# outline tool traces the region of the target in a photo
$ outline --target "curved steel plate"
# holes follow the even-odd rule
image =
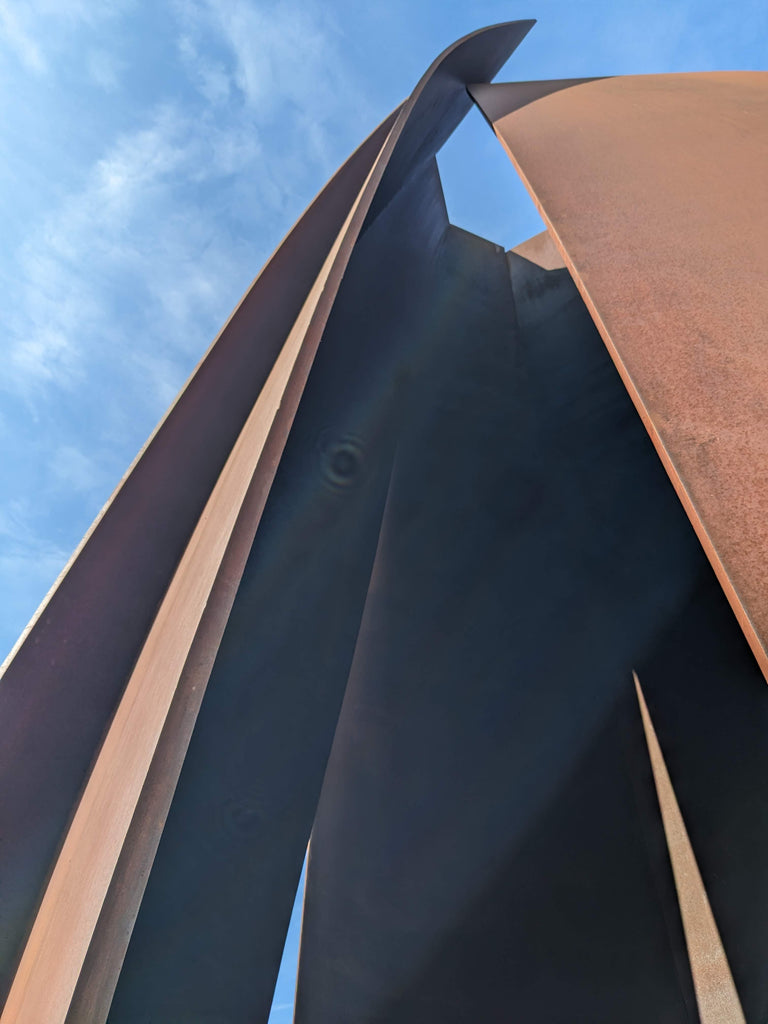
[[[768,354],[768,248],[765,243],[768,220],[768,72],[725,72],[612,78],[562,89],[517,109],[514,85],[491,86],[476,92],[554,236],[663,461],[763,671],[768,676]],[[489,98],[506,96],[508,114]]]
[[[198,543],[200,529],[216,533],[221,517],[204,502],[221,491],[228,469],[215,482],[246,417],[256,415],[270,387],[258,392],[287,334],[295,343],[281,381],[286,393],[269,405],[276,418],[253,478],[260,497],[248,514],[255,530],[306,380],[359,235],[418,171],[429,172],[429,160],[470,107],[465,82],[494,75],[533,23],[516,21],[476,32],[450,47],[430,68],[409,99],[343,169],[295,229],[245,299],[98,522],[8,668],[0,698],[11,708],[4,728],[23,745],[37,747],[42,758],[16,757],[26,771],[8,776],[5,793],[13,797],[8,833],[34,848],[14,877],[18,906],[6,934],[4,966],[8,979],[23,933],[30,934],[2,1021],[63,1021],[76,987],[86,976],[96,978],[98,1013],[83,994],[89,1021],[101,1018],[131,928],[140,892],[175,781],[174,772],[167,772],[156,800],[142,788],[151,771],[161,734],[168,741],[163,756],[179,768],[189,739],[188,726],[166,730],[187,658],[195,663],[195,684],[204,689],[251,542],[244,533],[238,542],[238,554],[215,601],[176,581],[180,571],[201,560],[210,571],[199,585],[220,581],[209,542]],[[280,746],[306,776],[302,808],[297,813],[278,776],[268,770],[259,776],[278,817],[293,817],[289,836],[277,844],[270,825],[273,872],[262,867],[259,883],[269,894],[269,913],[258,913],[246,924],[275,945],[287,918],[335,723],[335,716],[304,742]],[[208,997],[216,1007],[223,991],[214,972],[196,972],[185,933],[174,949],[141,959],[135,942],[128,955],[159,984],[162,1009],[154,1002],[155,990],[141,981],[120,987],[113,1014],[130,1013],[131,992],[142,1002],[142,1012],[190,1019]],[[259,1015],[277,968],[277,957],[265,957],[259,971],[244,970],[226,990],[243,1013]],[[341,698],[356,628],[353,623],[324,661]],[[210,927],[193,932],[197,958],[220,966],[229,958]],[[95,926],[102,905],[119,909],[90,965],[81,966]],[[111,712],[115,714],[57,861],[55,851]],[[238,669],[236,693],[253,692],[256,706],[246,725],[270,718],[259,713],[272,697]],[[121,852],[136,856],[126,869],[128,901],[112,890],[114,863]],[[357,558],[348,596],[361,601],[368,581],[365,558]],[[106,807],[110,823],[99,834],[99,871],[93,871],[95,833],[88,815]],[[127,715],[142,728],[137,762],[121,724]],[[279,697],[284,711],[302,700],[302,679],[286,690]],[[360,353],[376,333],[370,327],[361,339],[355,328],[344,341]],[[242,906],[238,885],[252,882],[254,858],[247,858],[248,869],[235,878],[235,896]],[[245,481],[241,481],[226,509],[237,518]],[[212,608],[217,628],[202,627],[198,612]],[[32,921],[43,880],[51,872],[38,918]],[[216,745],[229,748],[232,736],[214,728]],[[244,770],[231,785],[252,786],[252,775]],[[148,812],[134,829],[130,814],[146,805]],[[374,547],[379,525],[373,500],[373,534],[365,542]],[[158,666],[144,674],[151,650],[157,654]],[[219,906],[207,904],[202,913],[220,919]],[[31,807],[36,829],[19,820]],[[209,826],[192,812],[198,833]],[[122,701],[119,694],[139,654]],[[163,699],[148,694],[154,681]],[[426,231],[431,215],[419,210]],[[2,754],[11,764],[12,744]],[[174,629],[186,621],[190,634]],[[183,772],[179,792],[187,791]]]
[[[393,113],[356,151],[321,192],[260,273],[92,527],[7,662],[0,683],[0,872],[3,882],[0,946],[0,1000],[5,996],[58,849],[97,752],[170,581],[226,461],[348,213],[394,121]],[[272,461],[278,461],[282,441],[273,445]]]

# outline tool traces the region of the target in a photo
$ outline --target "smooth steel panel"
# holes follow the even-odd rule
[[[237,594],[182,771],[109,1014],[110,1024],[138,1024],[148,1019],[259,1021],[267,1018],[290,913],[349,670],[379,534],[402,398],[419,348],[419,325],[429,313],[425,280],[447,222],[435,165],[406,187],[356,246],[328,323]]]
[[[606,79],[563,89],[504,115],[494,97],[517,105],[515,84],[479,88],[474,96],[492,112],[494,127],[550,227],[651,436],[762,669],[768,675],[768,347],[765,340],[768,311],[768,72],[720,72]]]
[[[697,1021],[682,927],[630,672],[685,607],[708,563],[567,271],[545,271],[517,255],[506,255],[488,242],[451,228],[427,330],[433,341],[411,404],[402,408],[402,434],[364,617],[310,846],[297,997],[296,1024],[404,1024],[524,1021],[528,1024],[662,1024]]]

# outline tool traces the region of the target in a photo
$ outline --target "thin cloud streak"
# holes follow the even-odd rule
[[[47,75],[51,70],[50,55],[61,52],[66,42],[66,36],[83,26],[90,28],[123,14],[133,5],[133,0],[102,0],[97,4],[84,0],[4,0],[0,5],[0,39],[26,70],[36,75]]]

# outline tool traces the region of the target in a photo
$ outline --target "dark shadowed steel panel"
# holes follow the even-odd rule
[[[567,271],[547,272],[515,254],[508,256],[489,243],[452,228],[443,255],[430,329],[432,351],[410,405],[402,409],[403,429],[364,617],[310,847],[297,998],[297,1024],[421,1024],[425,1021],[548,1024],[662,1024],[698,1021],[682,932],[631,674],[689,601],[707,561]]]
[[[420,325],[427,316],[431,265],[447,221],[434,160],[394,200],[356,246],[324,335],[229,620],[183,768],[109,1014],[110,1024],[137,1024],[155,1016],[161,1021],[259,1021],[267,1018],[292,904],[351,662],[377,544],[402,399],[420,343]]]
[[[429,160],[468,109],[466,83],[476,77],[492,77],[532,25],[531,21],[494,26],[461,39],[433,63],[399,113],[359,202],[360,217],[354,220],[349,233],[352,243],[369,203],[376,201],[391,163],[398,171],[387,178],[386,191],[388,201],[416,174],[434,175]],[[118,991],[115,1012],[129,1014],[162,1003],[168,1012],[190,1013],[208,999],[214,1007],[223,989],[217,985],[215,970],[211,978],[196,977],[182,945],[171,949],[179,968],[173,981],[173,969],[160,970],[158,960],[145,950],[143,963],[157,982],[157,989],[145,979],[136,984],[126,981]],[[251,1010],[263,1003],[265,978],[274,977],[278,960],[267,954],[255,979],[245,975],[230,991],[231,1003]],[[231,929],[233,960],[227,965],[226,945],[219,947],[215,958],[219,968],[233,973],[235,963],[250,952],[239,944],[237,928]],[[402,296],[393,285],[397,255],[382,264],[391,268],[381,281],[387,301],[395,310],[402,302]],[[297,875],[302,846],[275,847],[281,869],[288,865],[288,880],[292,864]],[[365,304],[359,307],[362,322],[347,340],[348,345],[361,345],[369,330],[368,309]],[[294,746],[282,744],[281,751],[296,754],[298,764],[305,763],[310,774],[324,764]],[[269,892],[280,901],[286,927],[290,905],[290,889],[277,886]],[[292,844],[301,834],[305,845],[312,819],[297,811],[297,831],[292,837]],[[413,219],[422,218],[421,233],[430,229],[432,210],[428,202],[423,211],[413,210]],[[316,739],[320,750],[327,749],[331,736],[318,726]],[[143,933],[152,949],[161,948],[148,926]],[[241,908],[240,888],[242,880],[235,871],[231,879]],[[135,951],[125,964],[128,972],[142,954]],[[280,931],[270,932],[265,921],[261,923],[261,935],[280,935]],[[362,231],[365,238],[371,230],[374,218],[369,217]],[[332,658],[327,669],[334,678],[336,662]],[[279,803],[285,787],[276,787],[275,798]],[[197,1002],[192,987],[192,978],[199,985]],[[269,888],[269,873],[265,871],[263,884]],[[314,784],[309,780],[306,791],[311,796]],[[360,294],[367,294],[365,282],[360,283]],[[357,567],[365,567],[365,558],[360,556]],[[419,275],[413,274],[410,284],[414,287]],[[211,905],[211,912],[220,920],[217,909]],[[225,742],[219,734],[214,741],[221,744]],[[371,267],[370,275],[382,272]],[[328,708],[334,708],[333,700],[329,698]],[[192,817],[198,828],[201,819]],[[134,948],[142,949],[141,939]],[[386,203],[376,212],[380,215]]]
[[[768,674],[768,347],[765,340],[768,315],[768,72],[724,72],[606,79],[563,89],[519,109],[518,85],[480,86],[472,92],[489,116],[555,236],[763,670]],[[502,99],[513,112],[504,116]]]

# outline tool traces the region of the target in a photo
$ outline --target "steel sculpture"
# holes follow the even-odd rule
[[[296,1024],[422,1024],[431,1021],[753,1024],[768,1017],[768,711],[764,542],[767,515],[764,327],[768,305],[765,244],[768,74],[676,75],[488,85],[531,27],[530,21],[494,26],[463,38],[435,61],[409,98],[381,124],[333,177],[266,265],[128,473],[12,654],[0,683],[1,1024],[120,1024],[266,1021],[302,860],[311,836],[295,1013]],[[476,101],[538,202],[549,231],[508,252],[449,223],[434,155]]]

